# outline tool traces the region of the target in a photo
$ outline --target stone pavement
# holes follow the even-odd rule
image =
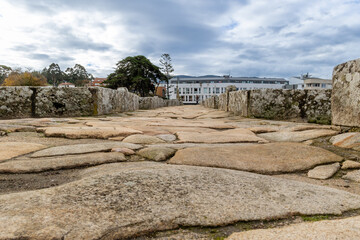
[[[5,133],[0,136],[0,239],[123,239],[127,238],[148,239],[223,239],[231,235],[230,239],[267,239],[263,236],[272,236],[276,239],[349,239],[349,235],[359,236],[360,224],[356,216],[360,207],[360,195],[359,178],[346,176],[360,176],[360,153],[358,149],[358,134],[343,134],[338,127],[312,124],[241,118],[230,113],[196,106],[181,106],[98,117],[25,119],[0,120],[0,131]],[[259,229],[264,222],[271,221],[271,229],[245,231],[234,226],[251,221]],[[327,216],[328,222],[303,223],[303,217]],[[288,227],[280,227],[280,221],[287,221]]]

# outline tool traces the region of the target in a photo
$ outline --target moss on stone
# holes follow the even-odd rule
[[[331,125],[331,117],[326,115],[322,115],[314,117],[309,117],[308,119],[308,123],[312,123],[326,125]]]
[[[302,221],[309,222],[313,222],[318,221],[327,220],[331,217],[328,215],[314,215],[312,216],[302,216],[300,217],[304,220]]]

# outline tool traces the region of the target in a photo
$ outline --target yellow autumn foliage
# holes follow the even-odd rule
[[[4,81],[3,86],[45,86],[47,85],[47,81],[45,77],[43,76],[36,76],[33,74],[29,72],[20,73],[12,72]]]

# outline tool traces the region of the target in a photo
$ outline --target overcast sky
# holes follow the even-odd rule
[[[307,72],[318,77],[330,78],[334,65],[360,57],[360,0],[179,0],[29,0],[0,0],[0,64],[12,67],[30,67],[39,71],[53,62],[59,64],[63,70],[78,63],[84,66],[96,77],[105,77],[112,72],[117,62],[127,56],[144,55],[157,65],[162,53],[170,53],[176,74],[201,75],[210,74],[239,76],[284,77],[296,76]]]

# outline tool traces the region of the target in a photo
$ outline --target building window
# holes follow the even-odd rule
[[[220,92],[220,88],[216,88],[216,94],[219,94]]]
[[[318,83],[313,84],[314,87],[320,87],[320,84]]]
[[[191,96],[189,96],[189,101],[193,101],[193,97]]]
[[[201,93],[201,88],[198,89],[199,93],[200,95]]]
[[[321,86],[322,88],[326,88],[326,84],[324,83],[322,83]]]
[[[184,96],[181,96],[181,99],[184,103],[185,99]]]
[[[208,92],[208,88],[206,87],[204,87],[204,94],[207,94]]]
[[[197,94],[198,92],[198,88],[194,88],[194,94]]]
[[[186,88],[186,94],[189,94],[190,93],[190,89],[188,88]]]

